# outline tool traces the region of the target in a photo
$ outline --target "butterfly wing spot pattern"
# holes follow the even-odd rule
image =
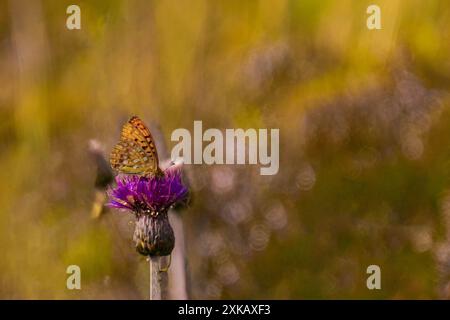
[[[149,130],[140,118],[134,116],[122,127],[121,137],[119,142],[113,149],[111,153],[110,160],[111,167],[115,170],[127,174],[136,174],[144,176],[149,176],[162,175],[158,165],[159,162],[156,147],[152,136]]]

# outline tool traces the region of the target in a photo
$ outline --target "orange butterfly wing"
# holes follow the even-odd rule
[[[145,176],[158,175],[162,173],[158,165],[159,163],[158,156],[155,144],[152,135],[142,120],[135,116],[133,116],[122,128],[121,138],[118,144],[112,150],[110,158],[110,163],[112,168],[120,172],[127,174],[137,174]]]

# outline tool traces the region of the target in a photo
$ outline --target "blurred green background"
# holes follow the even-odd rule
[[[133,249],[133,215],[110,210],[100,220],[91,219],[96,167],[88,153],[88,140],[99,139],[107,155],[118,138],[121,126],[133,113],[161,127],[170,150],[170,133],[177,128],[193,129],[193,120],[203,120],[203,128],[280,128],[280,170],[276,176],[259,176],[259,166],[185,166],[194,202],[181,213],[185,228],[190,297],[198,299],[259,299],[362,298],[367,299],[450,298],[450,4],[447,0],[357,1],[276,0],[270,1],[0,1],[0,284],[0,299],[146,299],[148,295],[148,265]],[[382,291],[366,289],[366,268],[373,263],[382,267]],[[82,267],[81,290],[66,290],[66,267],[72,263]],[[381,7],[382,30],[368,31],[366,8],[373,3]],[[70,3],[81,7],[81,30],[68,30],[65,25]]]

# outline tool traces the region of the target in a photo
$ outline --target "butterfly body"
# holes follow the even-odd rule
[[[148,177],[151,176],[159,176],[164,175],[159,167],[159,163],[158,156],[154,140],[149,130],[140,118],[134,116],[123,126],[120,140],[111,152],[110,161],[111,167],[115,170],[125,174],[134,174]]]

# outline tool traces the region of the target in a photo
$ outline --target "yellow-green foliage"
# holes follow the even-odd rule
[[[105,145],[107,154],[118,138],[120,126],[132,113],[161,126],[170,149],[171,130],[182,127],[191,129],[194,120],[202,120],[205,128],[280,128],[280,173],[274,177],[261,177],[255,167],[196,166],[189,171],[195,200],[183,214],[187,236],[186,243],[191,274],[192,298],[421,298],[448,297],[448,272],[440,268],[447,243],[449,172],[450,5],[447,0],[422,1],[416,0],[376,1],[382,11],[382,30],[370,31],[366,28],[366,7],[375,1],[299,1],[295,0],[249,1],[76,1],[81,9],[82,29],[69,31],[65,26],[67,1],[1,1],[0,12],[0,298],[147,298],[147,271],[144,260],[133,250],[131,215],[110,210],[99,222],[89,219],[94,193],[95,167],[87,152],[88,140],[95,137]],[[374,293],[365,287],[367,265],[381,265],[383,290]],[[66,290],[66,267],[72,263],[82,267],[82,291]],[[225,191],[216,185],[219,178],[232,175],[233,189]],[[281,219],[288,223],[273,227]]]

